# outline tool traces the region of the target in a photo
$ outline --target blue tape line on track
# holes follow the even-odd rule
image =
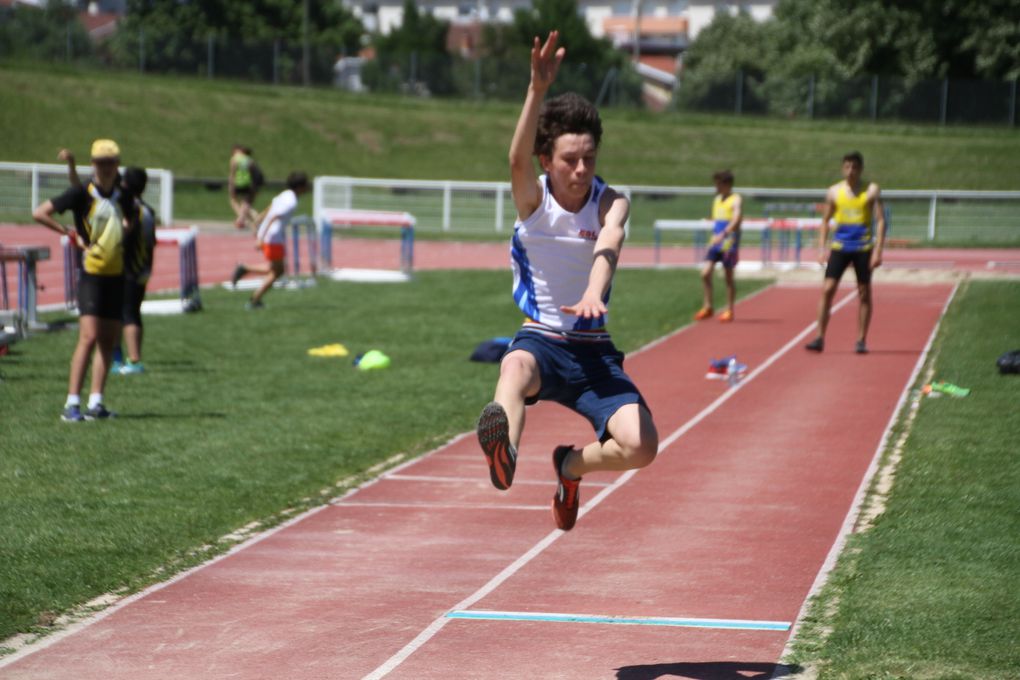
[[[623,617],[546,613],[455,610],[447,613],[445,617],[453,619],[558,622],[589,623],[688,627],[722,629],[788,631],[791,626],[790,622],[745,620],[654,617]]]

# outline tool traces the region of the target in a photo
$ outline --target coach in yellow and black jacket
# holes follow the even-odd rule
[[[124,289],[124,242],[126,231],[131,228],[133,198],[122,191],[119,173],[120,149],[113,140],[101,139],[94,142],[91,149],[92,175],[87,184],[72,187],[60,195],[41,204],[34,212],[34,217],[39,223],[70,238],[75,245],[83,251],[82,266],[78,280],[79,339],[71,361],[68,395],[62,418],[70,422],[108,418],[114,415],[103,404],[103,391],[111,362],[112,350],[121,333],[121,319]],[[83,412],[80,403],[80,393],[90,358],[92,365],[91,390],[87,407]],[[68,210],[72,212],[75,227],[68,228],[56,221],[53,216]]]

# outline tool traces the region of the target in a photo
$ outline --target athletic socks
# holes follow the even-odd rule
[[[570,481],[576,481],[582,478],[575,475],[569,474],[566,470],[566,464],[569,457],[569,453],[564,456],[562,462],[560,466],[560,475],[564,478]]]
[[[80,406],[80,396],[76,394],[68,394],[67,399],[65,403],[65,407]]]
[[[94,409],[103,402],[102,393],[91,393],[89,397],[88,404],[88,409]]]

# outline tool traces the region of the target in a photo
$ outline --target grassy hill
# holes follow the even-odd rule
[[[317,174],[426,179],[505,180],[507,151],[519,105],[515,104],[355,95],[334,90],[253,85],[228,81],[36,67],[9,63],[0,68],[0,161],[53,161],[59,146],[71,146],[84,158],[91,138],[109,135],[122,144],[125,162],[170,168],[180,177],[219,177],[225,174],[231,144],[237,140],[253,147],[270,179],[281,179],[293,167]],[[1015,189],[1020,172],[1020,132],[1008,129],[829,121],[800,121],[749,117],[666,114],[606,109],[600,173],[614,183],[662,185],[706,185],[712,169],[731,167],[742,186],[817,187],[837,178],[841,154],[852,148],[863,152],[870,175],[890,189]]]

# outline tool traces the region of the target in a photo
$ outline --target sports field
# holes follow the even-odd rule
[[[1020,465],[1015,455],[1020,381],[994,373],[995,356],[1020,346],[1019,282],[928,276],[902,268],[877,284],[872,354],[850,354],[856,302],[843,290],[827,353],[807,356],[800,348],[814,318],[818,281],[742,280],[737,324],[687,324],[700,301],[696,273],[686,269],[621,269],[614,287],[612,333],[655,411],[663,439],[660,460],[645,472],[587,479],[577,529],[550,533],[548,449],[585,431],[564,411],[544,405],[530,414],[519,485],[507,496],[491,489],[470,431],[495,382],[496,367],[467,361],[472,347],[488,337],[511,335],[521,320],[509,297],[509,271],[426,271],[410,285],[320,284],[271,294],[262,313],[245,312],[242,293],[205,289],[202,314],[146,319],[146,375],[111,378],[107,400],[119,419],[73,427],[58,421],[74,332],[35,335],[0,361],[0,653],[0,678],[116,677],[578,677],[731,679],[745,677],[900,678],[1018,678]],[[264,117],[243,130],[269,129],[260,159],[288,168],[295,147],[273,146],[287,132],[311,172],[435,178],[436,157],[457,158],[446,177],[501,179],[514,109],[488,105],[463,113],[433,102],[352,100],[331,92],[305,92],[160,79],[166,87],[143,117],[186,131],[182,139],[158,140],[126,113],[123,144],[152,150],[143,162],[197,175],[222,173],[224,131],[203,128],[198,101],[229,111],[261,103]],[[610,112],[606,128],[636,141],[634,148],[605,147],[606,173],[630,182],[702,183],[706,169],[747,160],[747,182],[770,186],[815,186],[834,175],[830,149],[861,145],[881,176],[906,187],[1009,188],[1018,136],[1004,131],[694,119],[676,122]],[[0,72],[0,131],[29,115],[41,123],[12,139],[11,160],[40,160],[69,120],[57,92],[79,89],[75,75],[12,70]],[[380,348],[394,359],[388,371],[362,373],[345,359],[310,357],[306,350],[339,341],[355,353]],[[751,376],[734,389],[702,377],[709,358],[735,351],[751,365]],[[917,387],[935,378],[973,388],[969,398],[919,398]],[[100,110],[80,109],[86,138],[103,133]],[[222,194],[194,199],[195,213],[223,209]],[[133,80],[100,78],[97,85],[126,97]],[[716,145],[726,133],[741,149]],[[425,126],[433,118],[457,134]]]

